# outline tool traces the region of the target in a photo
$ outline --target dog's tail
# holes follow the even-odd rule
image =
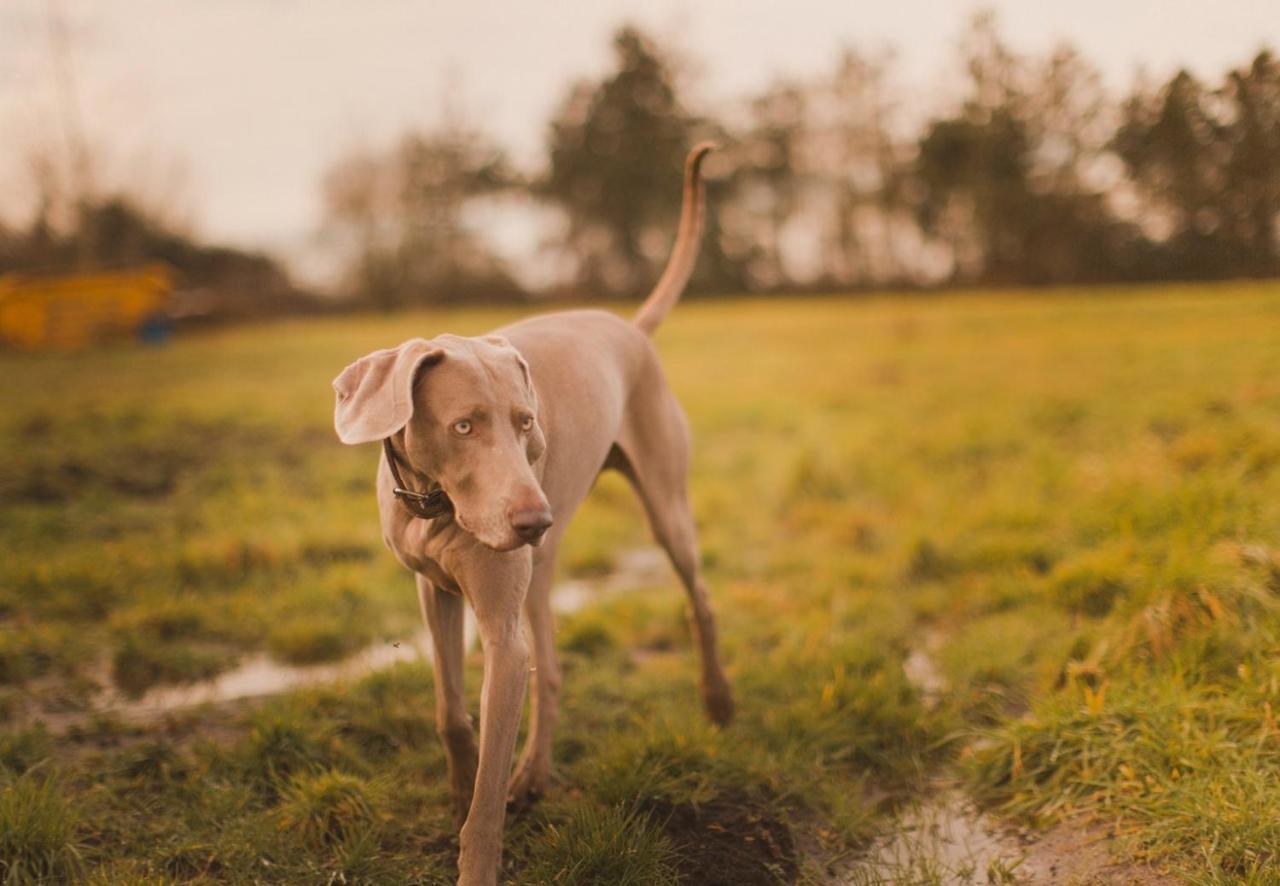
[[[663,274],[635,316],[633,322],[648,335],[653,333],[681,295],[691,275],[698,255],[705,214],[704,186],[701,176],[701,164],[706,155],[716,147],[713,143],[705,142],[693,147],[685,162],[683,204],[674,248]]]

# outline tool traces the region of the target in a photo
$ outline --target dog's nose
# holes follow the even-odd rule
[[[523,541],[533,544],[539,541],[553,523],[552,513],[547,508],[536,508],[510,512],[508,516],[510,524],[516,533]]]

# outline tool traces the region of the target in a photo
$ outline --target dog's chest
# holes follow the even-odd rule
[[[415,570],[426,577],[434,586],[440,589],[457,594],[462,593],[458,584],[435,560],[424,558],[420,567]]]
[[[402,565],[408,569],[425,577],[435,586],[443,590],[459,593],[459,584],[441,564],[450,539],[440,537],[444,535],[452,537],[452,533],[434,533],[427,531],[431,521],[405,521],[393,521],[393,525],[384,527],[384,538],[388,546]]]

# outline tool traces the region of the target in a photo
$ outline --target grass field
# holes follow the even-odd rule
[[[833,870],[858,883],[857,854],[894,821],[894,809],[955,777],[992,814],[1037,826],[1064,820],[1105,825],[1119,852],[1195,883],[1280,882],[1280,388],[1280,287],[1241,286],[845,300],[785,299],[682,304],[656,336],[671,381],[691,417],[697,445],[691,489],[740,716],[723,732],[704,724],[676,579],[597,601],[559,624],[566,683],[556,788],[540,805],[509,819],[505,864],[511,883],[830,882]],[[332,434],[330,381],[351,358],[416,334],[482,332],[516,313],[482,310],[297,321],[190,336],[161,349],[118,347],[69,357],[0,355],[0,884],[78,878],[98,882],[447,882],[456,856],[426,664],[404,664],[359,681],[135,723],[94,709],[103,686],[128,694],[213,676],[258,651],[295,664],[336,660],[372,642],[403,640],[419,628],[413,584],[381,546],[371,486],[377,447],[342,448]],[[638,508],[618,477],[604,477],[568,533],[560,567],[565,578],[603,575],[648,537]],[[941,676],[933,693],[907,681],[903,662],[927,650]],[[904,869],[903,881],[943,879],[945,871]],[[471,656],[471,700],[478,699],[478,653]]]

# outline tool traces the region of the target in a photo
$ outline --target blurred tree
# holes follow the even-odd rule
[[[1266,50],[1257,55],[1250,66],[1231,73],[1223,90],[1224,97],[1229,101],[1232,115],[1226,134],[1229,147],[1229,158],[1227,167],[1229,212],[1239,239],[1248,247],[1247,273],[1272,276],[1280,273],[1280,238],[1277,231],[1280,218],[1280,60]]]
[[[344,255],[346,289],[384,309],[415,303],[481,297],[498,298],[522,293],[484,242],[466,222],[466,211],[473,200],[516,184],[502,153],[486,136],[454,119],[448,119],[434,131],[409,135],[388,153],[354,152],[339,160],[328,172],[323,185],[326,209],[325,232]]]
[[[68,173],[55,144],[37,142],[30,147],[26,159],[35,198],[34,210],[28,219],[0,226],[0,272],[36,274],[105,269],[124,269],[161,261],[177,272],[177,289],[190,297],[179,309],[207,315],[252,314],[295,309],[307,302],[304,295],[296,291],[281,263],[263,252],[207,243],[183,218],[181,194],[174,180],[174,168],[151,157],[132,165],[109,162],[112,154],[103,144],[80,142],[76,148],[76,171]]]
[[[1275,274],[1280,271],[1280,246],[1277,242],[1277,216],[1280,212],[1280,64],[1264,51],[1248,67],[1230,73],[1220,90],[1210,90],[1187,71],[1180,71],[1156,92],[1138,87],[1124,106],[1123,120],[1113,139],[1114,150],[1124,161],[1128,174],[1153,212],[1158,249],[1151,275],[1188,278]]]
[[[1042,61],[1017,56],[1000,40],[990,15],[976,17],[963,46],[969,79],[969,95],[955,115],[930,122],[921,138],[915,169],[918,219],[925,233],[948,243],[954,260],[953,279],[968,282],[1068,283],[1128,276],[1139,238],[1136,229],[1115,219],[1103,190],[1090,180],[1104,156],[1107,108],[1098,76],[1073,49],[1061,48]]]
[[[785,230],[802,206],[803,189],[800,154],[809,135],[808,98],[805,88],[795,83],[779,82],[750,100],[750,125],[739,139],[737,188],[742,212],[740,221],[755,246],[746,265],[754,288],[778,288],[794,277],[786,265],[783,241]]]
[[[691,144],[694,122],[678,100],[671,63],[650,39],[632,26],[621,28],[614,37],[615,70],[598,83],[576,83],[551,122],[549,137],[549,169],[539,191],[563,208],[569,219],[565,243],[578,259],[578,284],[591,292],[636,295],[652,283],[669,250],[681,196],[678,184],[685,152]]]
[[[831,220],[827,230],[823,262],[826,279],[836,286],[868,285],[902,278],[896,241],[902,220],[905,174],[903,146],[895,140],[890,124],[895,101],[887,86],[891,56],[871,57],[847,48],[829,79],[817,85],[821,118],[814,123],[819,138],[809,153],[809,164],[829,195]]]
[[[1223,186],[1223,151],[1225,145],[1219,125],[1209,110],[1210,92],[1188,71],[1180,71],[1158,92],[1135,91],[1124,105],[1122,122],[1113,139],[1113,146],[1142,198],[1147,211],[1147,227],[1165,246],[1161,276],[1217,276],[1221,270],[1213,267],[1223,255],[1215,239],[1222,234],[1219,195]]]
[[[178,272],[182,287],[235,294],[238,298],[292,293],[292,285],[280,263],[262,253],[203,243],[194,235],[143,207],[129,194],[113,193],[81,201],[72,221],[64,230],[54,226],[49,212],[42,207],[25,228],[0,228],[0,271],[43,272],[95,268],[123,268],[157,261],[166,263]]]
[[[1025,77],[1022,60],[1015,57],[998,37],[990,14],[976,17],[962,47],[969,79],[969,95],[956,115],[931,121],[920,141],[915,172],[920,190],[918,218],[925,231],[948,242],[954,258],[956,279],[967,280],[1017,278],[1029,197],[1032,150],[1024,98],[1018,82]]]
[[[733,170],[725,179],[733,185],[715,207],[738,242],[751,244],[737,249],[749,289],[777,289],[797,286],[843,288],[901,280],[906,274],[898,242],[905,228],[913,227],[905,194],[905,147],[892,130],[893,97],[889,88],[890,56],[870,57],[846,49],[831,72],[807,81],[779,80],[748,101],[745,124],[727,155]]]

